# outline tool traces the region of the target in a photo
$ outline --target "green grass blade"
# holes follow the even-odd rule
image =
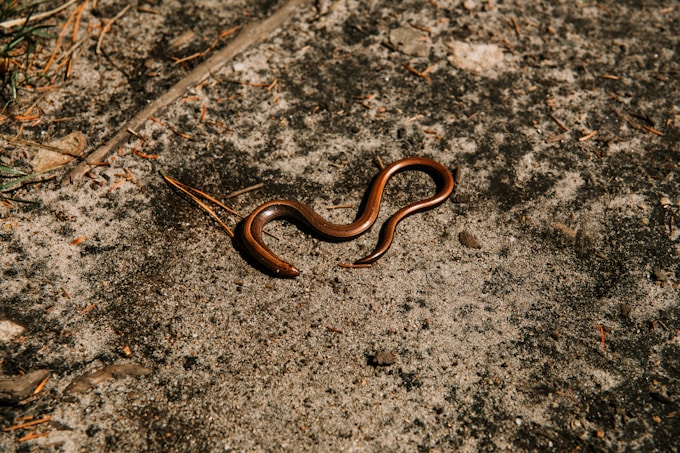
[[[11,168],[6,166],[0,165],[0,176],[7,177],[16,177],[28,175],[25,172]]]

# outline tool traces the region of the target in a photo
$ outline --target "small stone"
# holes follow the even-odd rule
[[[488,71],[502,62],[504,57],[502,49],[498,46],[494,44],[472,44],[458,41],[454,41],[447,44],[450,54],[447,60],[454,66],[467,71],[477,73],[483,73]]]
[[[380,351],[373,356],[372,361],[373,366],[388,366],[392,365],[396,362],[397,358],[396,354],[393,352],[384,351]]]
[[[458,166],[454,171],[453,175],[455,183],[457,186],[461,185],[461,184],[463,180],[463,171],[462,167]]]
[[[403,53],[408,55],[424,57],[428,55],[429,51],[427,43],[421,40],[423,34],[411,27],[401,27],[395,29],[390,32],[390,43],[398,50]]]
[[[477,7],[478,6],[476,2],[472,0],[466,0],[463,4],[464,8],[468,11],[470,12],[474,11]]]
[[[464,230],[459,233],[459,240],[462,245],[469,248],[477,249],[481,249],[481,245],[477,238],[465,230]]]
[[[626,304],[627,303],[622,303],[620,307],[621,313],[622,316],[627,318],[630,314],[631,309],[630,305]]]
[[[25,331],[24,327],[18,324],[12,322],[8,320],[2,320],[0,323],[0,341],[6,342],[11,340],[21,335]]]

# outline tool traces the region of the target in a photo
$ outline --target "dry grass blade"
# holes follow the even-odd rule
[[[47,73],[54,62],[58,52],[60,51],[62,41],[68,30],[69,25],[72,23],[77,13],[77,8],[69,16],[66,21],[63,25],[61,30],[57,37],[55,44],[54,49],[48,61],[45,65],[42,71],[42,75],[48,74]]]
[[[201,192],[195,189],[185,185],[161,172],[161,175],[168,184],[184,193],[203,209],[223,227],[232,238],[235,236],[233,232],[219,217],[212,209],[191,192],[193,191],[205,195]],[[231,212],[236,213],[220,203],[221,206]]]
[[[47,144],[37,142],[30,140],[9,136],[4,134],[0,134],[0,139],[10,144],[16,143],[28,146],[47,150],[74,157],[78,157],[81,155],[78,153],[74,153],[66,149],[61,148]]]
[[[226,196],[226,198],[233,198],[251,191],[257,190],[265,186],[264,185],[263,183],[258,183],[256,184],[233,192]]]
[[[202,197],[216,204],[231,214],[238,216],[240,218],[244,218],[244,216],[220,202],[220,201],[209,195],[193,187],[189,186],[166,175],[161,173],[166,180],[183,188],[201,196]]]
[[[234,215],[242,219],[246,217],[229,207],[210,195],[195,188],[187,185],[161,172],[160,171],[161,176],[171,185],[191,197],[197,204],[205,209],[210,214],[212,211],[212,216],[229,231],[231,236],[233,237],[233,233],[218,219],[212,210],[203,203],[198,200],[197,195],[217,205],[229,213]],[[262,187],[263,183],[260,183],[235,192],[229,195],[228,198]],[[265,231],[265,234],[277,240],[281,239],[277,236]]]
[[[50,175],[46,174],[61,167],[55,167],[43,171],[39,171],[19,177],[13,178],[8,181],[0,185],[0,193],[13,191],[21,187],[26,184],[44,182],[57,177],[54,174]],[[2,167],[6,169],[7,167]]]
[[[95,50],[96,55],[101,55],[101,49],[105,35],[111,30],[113,24],[128,12],[132,5],[128,5],[122,9],[113,19],[109,20],[106,24],[102,29],[99,36]]]
[[[66,3],[52,10],[48,11],[44,13],[34,15],[27,17],[10,20],[0,23],[0,28],[7,30],[17,26],[45,19],[62,11],[78,1],[79,0],[71,0]]]

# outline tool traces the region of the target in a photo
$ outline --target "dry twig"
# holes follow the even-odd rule
[[[126,123],[120,129],[110,140],[92,153],[86,161],[80,164],[67,175],[61,184],[69,184],[83,176],[89,169],[89,161],[101,161],[128,136],[128,129],[135,130],[142,126],[151,115],[170,104],[181,96],[191,87],[205,80],[218,70],[229,60],[249,47],[264,40],[274,30],[293,14],[297,7],[307,2],[309,0],[289,0],[271,16],[263,21],[246,27],[225,47],[217,52],[203,63],[199,65],[186,76],[153,102],[149,104]]]
[[[95,52],[97,55],[101,55],[101,48],[105,35],[110,31],[113,24],[125,14],[132,7],[129,4],[124,8],[112,19],[108,21],[101,31],[98,39]]]

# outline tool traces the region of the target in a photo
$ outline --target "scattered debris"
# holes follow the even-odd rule
[[[129,134],[128,130],[137,130],[155,113],[181,97],[190,88],[210,77],[228,61],[241,52],[266,38],[286,20],[304,0],[288,0],[270,17],[260,22],[247,26],[227,45],[204,62],[200,64],[157,99],[147,105],[123,125],[113,137],[88,156],[87,160],[75,168],[62,180],[62,184],[68,184],[82,177],[89,170],[91,161],[100,161],[106,158]]]

